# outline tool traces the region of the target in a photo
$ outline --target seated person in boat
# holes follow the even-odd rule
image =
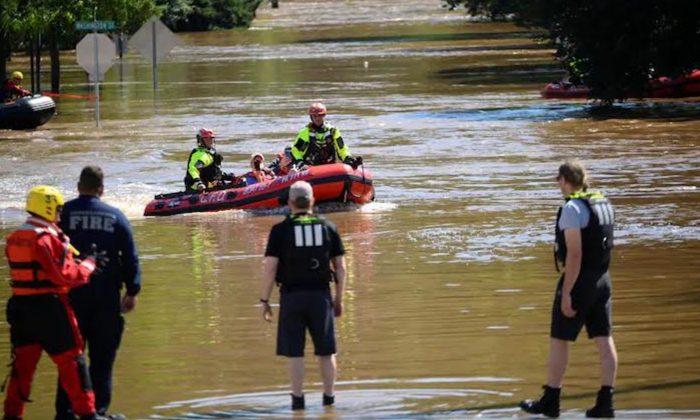
[[[275,179],[276,176],[272,169],[264,167],[265,160],[263,155],[259,153],[254,153],[251,157],[251,171],[245,175],[246,185],[252,185],[257,183],[269,181]]]
[[[298,167],[304,164],[311,165],[322,165],[336,162],[336,158],[342,162],[357,168],[362,162],[361,157],[355,158],[351,155],[348,146],[345,144],[338,128],[325,121],[327,110],[325,106],[321,103],[314,103],[309,109],[309,113],[311,122],[304,127],[299,133],[292,147],[292,153],[294,160],[294,165]]]
[[[295,172],[299,169],[293,165],[294,159],[292,153],[292,148],[288,145],[282,152],[277,154],[277,158],[267,167],[277,176],[282,176],[286,175],[290,172]]]
[[[188,159],[186,175],[184,179],[186,190],[190,192],[195,191],[201,192],[207,189],[214,189],[224,187],[223,181],[234,181],[236,176],[232,173],[226,173],[221,170],[221,164],[223,157],[217,153],[214,146],[215,140],[215,134],[213,130],[205,128],[201,128],[197,134],[197,148],[193,149]]]
[[[5,102],[10,101],[27,96],[31,95],[31,92],[27,90],[22,88],[21,84],[23,80],[23,74],[18,71],[14,71],[11,76],[11,78],[5,80],[0,89],[0,102]]]

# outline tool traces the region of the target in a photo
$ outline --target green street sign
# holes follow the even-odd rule
[[[75,23],[75,30],[85,30],[108,31],[115,30],[116,26],[114,21],[79,21]]]

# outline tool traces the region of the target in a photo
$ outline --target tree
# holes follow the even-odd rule
[[[158,0],[158,5],[164,9],[163,14],[164,23],[175,31],[202,31],[220,29],[230,29],[236,27],[248,27],[254,18],[257,10],[263,0]]]
[[[28,48],[28,39],[34,41],[39,34],[48,45],[51,58],[52,90],[58,92],[60,72],[59,53],[60,48],[73,48],[84,34],[74,30],[74,22],[82,20],[114,20],[121,32],[134,33],[146,20],[155,15],[162,15],[163,20],[174,30],[206,30],[249,26],[263,0],[86,0],[76,1],[54,0],[0,0],[0,78],[6,74],[6,63],[12,51]]]
[[[475,16],[485,16],[493,20],[501,20],[518,11],[518,0],[444,0],[448,7],[452,10],[462,5],[467,9],[468,14]]]
[[[674,77],[687,73],[700,67],[700,2],[691,2],[679,0],[637,0],[633,2],[626,0],[521,0],[512,9],[516,22],[523,26],[544,28],[548,31],[546,36],[556,49],[555,55],[566,69],[592,89],[592,97],[608,103],[642,94],[647,89],[650,80],[661,76]],[[493,7],[503,0],[445,0],[453,2]]]
[[[12,35],[18,31],[20,24],[17,18],[17,13],[19,2],[18,0],[2,0],[0,3],[0,76],[2,79],[0,82],[2,82],[7,72],[6,64],[10,56],[12,43]]]

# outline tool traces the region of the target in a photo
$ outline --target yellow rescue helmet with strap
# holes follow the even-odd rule
[[[27,196],[26,211],[30,213],[43,218],[49,221],[54,221],[56,216],[60,211],[60,207],[64,206],[64,198],[60,191],[56,188],[51,186],[36,186],[31,188]]]
[[[23,80],[23,74],[19,71],[14,71],[11,76],[12,79],[19,79],[20,81]]]

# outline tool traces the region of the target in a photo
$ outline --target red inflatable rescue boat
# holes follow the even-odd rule
[[[182,192],[156,195],[144,210],[144,216],[168,216],[178,214],[197,212],[210,212],[234,209],[260,209],[287,206],[289,188],[294,182],[302,180],[309,182],[312,186],[316,203],[333,202],[346,202],[365,204],[373,201],[375,195],[371,173],[362,167],[354,169],[348,165],[339,163],[310,167],[302,172],[291,173],[273,180],[242,187],[234,187],[201,193],[191,192]]]
[[[691,74],[671,79],[666,77],[655,79],[649,83],[649,88],[640,98],[678,98],[700,96],[700,70],[695,70]],[[550,99],[562,99],[589,98],[591,91],[588,87],[569,83],[549,83],[540,93],[542,97]]]

